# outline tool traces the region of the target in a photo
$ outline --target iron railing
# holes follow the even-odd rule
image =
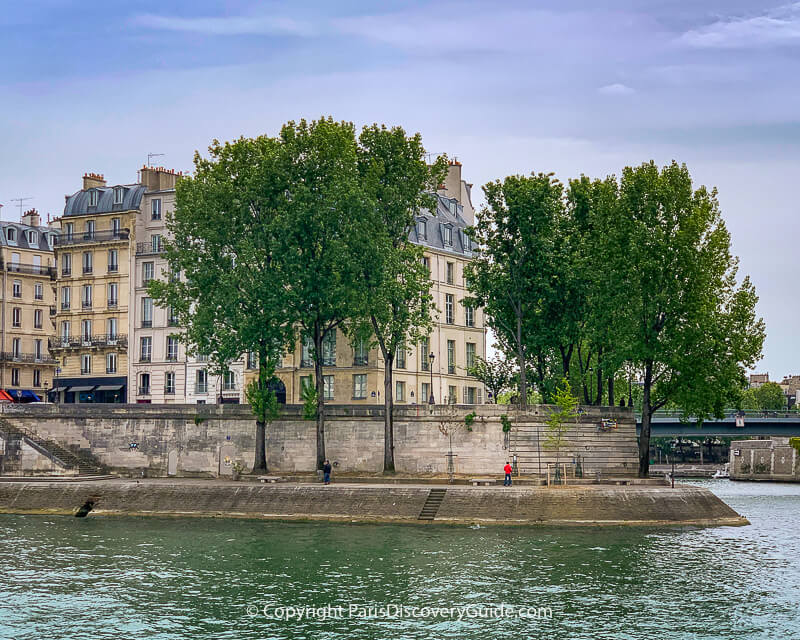
[[[43,354],[38,355],[34,353],[30,353],[0,352],[0,360],[8,362],[36,363],[45,364],[57,364],[58,360],[55,359]]]
[[[38,275],[55,276],[55,268],[51,266],[46,266],[27,264],[9,263],[5,266],[8,272],[33,275]]]
[[[164,248],[163,243],[159,243],[157,247],[154,247],[152,242],[141,242],[136,244],[136,255],[156,255],[160,254],[164,252]]]
[[[129,229],[120,229],[118,230],[96,231],[92,232],[76,233],[69,235],[62,235],[54,237],[54,244],[59,246],[106,242],[127,241],[129,238]]]
[[[92,347],[113,346],[126,348],[128,343],[127,334],[96,334],[83,336],[79,335],[67,336],[48,337],[48,346],[50,350],[57,349],[65,349],[87,347]]]

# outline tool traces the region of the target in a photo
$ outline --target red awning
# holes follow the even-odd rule
[[[0,402],[14,402],[13,398],[4,390],[0,389]]]

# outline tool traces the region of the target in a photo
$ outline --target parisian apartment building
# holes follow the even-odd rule
[[[42,226],[38,212],[33,208],[22,215],[19,223],[0,221],[0,265],[2,269],[2,317],[0,324],[0,400],[22,402],[44,400],[52,387],[57,363],[48,350],[48,338],[53,335],[52,313],[55,305],[53,284],[55,277],[53,245],[57,234],[52,229]]]

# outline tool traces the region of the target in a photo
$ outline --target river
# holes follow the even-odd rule
[[[363,638],[666,639],[736,638],[782,640],[800,638],[800,485],[741,483],[709,479],[691,483],[707,486],[753,523],[747,527],[659,529],[552,529],[502,527],[354,525],[173,518],[0,516],[0,638],[37,640],[54,638],[245,639],[285,638],[314,640]]]

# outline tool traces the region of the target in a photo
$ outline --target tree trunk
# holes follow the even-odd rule
[[[645,373],[643,390],[642,417],[642,421],[641,430],[639,438],[639,478],[647,478],[649,474],[649,456],[652,412],[651,403],[651,392],[653,372],[653,365],[652,361],[648,360],[645,365]]]
[[[613,375],[608,377],[608,406],[615,406],[614,387],[614,379]]]
[[[269,470],[267,468],[266,455],[265,439],[266,431],[266,423],[262,420],[257,420],[256,425],[256,436],[255,459],[253,469],[253,473],[265,473]]]
[[[569,376],[571,359],[574,347],[574,343],[569,345],[569,348],[565,350],[562,344],[559,347],[561,353],[563,377],[569,379]]]
[[[602,405],[603,391],[603,379],[601,363],[602,351],[602,347],[599,346],[597,356],[596,385],[596,393],[595,404],[599,406]]]
[[[326,459],[324,430],[325,426],[325,406],[324,391],[322,342],[324,336],[318,321],[314,326],[314,356],[316,383],[317,399],[316,444],[317,470],[321,470]]]
[[[384,473],[395,473],[394,454],[393,431],[393,367],[394,353],[384,353],[385,374],[384,385],[384,467]]]
[[[522,409],[527,408],[527,392],[526,361],[524,353],[524,348],[522,342],[521,316],[517,314],[516,323],[516,333],[517,351],[520,373],[519,394],[520,392],[519,405]]]

